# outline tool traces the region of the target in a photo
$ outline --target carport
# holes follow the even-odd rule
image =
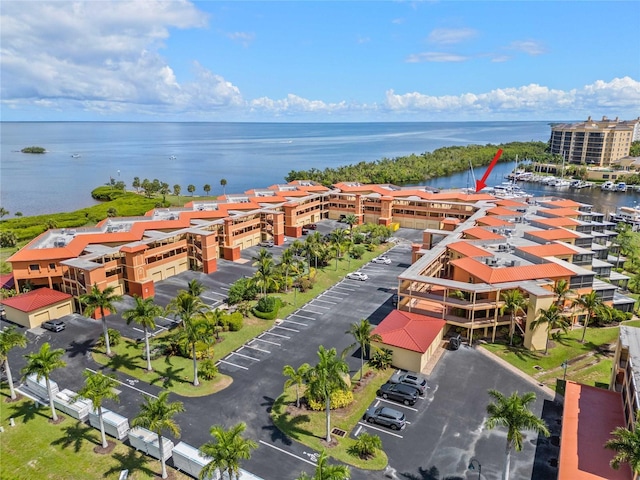
[[[73,297],[69,294],[44,287],[16,296],[4,299],[2,302],[5,308],[7,320],[28,328],[33,328],[39,326],[44,322],[49,320],[58,319],[66,315],[73,313]]]
[[[373,330],[372,334],[378,334],[381,338],[382,342],[372,342],[377,348],[389,348],[393,354],[392,365],[402,369],[419,372],[423,369],[442,341],[446,322],[440,319],[410,312],[394,310]]]

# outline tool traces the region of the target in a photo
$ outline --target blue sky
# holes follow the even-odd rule
[[[640,56],[637,30],[640,17],[640,1],[587,1],[488,2],[440,1],[409,2],[397,1],[278,1],[200,1],[60,1],[40,2],[3,0],[0,4],[0,91],[2,120],[191,121],[307,121],[577,120],[604,115],[629,119],[640,116]]]

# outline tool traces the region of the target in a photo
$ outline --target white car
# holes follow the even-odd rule
[[[384,264],[388,265],[391,264],[391,260],[388,257],[384,256],[380,256],[371,260],[372,263],[380,264]]]
[[[369,277],[367,275],[361,272],[353,272],[346,275],[346,278],[354,280],[366,281]]]

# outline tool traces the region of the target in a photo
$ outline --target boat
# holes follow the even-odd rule
[[[626,192],[627,190],[627,186],[625,182],[620,182],[616,184],[616,191],[619,192]]]
[[[79,154],[73,154],[72,153],[71,158],[79,158],[82,156]]]
[[[610,181],[607,181],[601,185],[601,190],[604,191],[616,191],[616,188],[614,182]]]
[[[609,215],[609,221],[616,223],[625,223],[631,226],[634,231],[640,231],[640,206],[637,205],[632,207],[626,206],[617,207],[616,212]]]
[[[174,155],[172,155],[168,158],[171,160],[175,160],[178,158]]]
[[[571,184],[572,183],[568,180],[562,179],[558,179],[555,183],[555,185],[553,185],[557,188],[565,188],[570,186]]]

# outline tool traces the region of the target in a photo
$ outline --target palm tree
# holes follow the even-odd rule
[[[115,287],[109,286],[101,291],[95,283],[88,293],[80,295],[79,299],[81,303],[85,305],[84,315],[90,317],[98,309],[101,316],[107,356],[111,356],[111,352],[106,319],[105,310],[113,313],[117,313],[114,303],[123,298],[115,293]]]
[[[596,291],[593,290],[587,294],[584,294],[574,300],[573,303],[574,306],[578,306],[584,311],[586,311],[586,316],[583,327],[583,331],[581,339],[581,343],[584,343],[587,329],[590,321],[593,317],[598,308],[603,305],[601,297],[599,297]]]
[[[252,279],[253,283],[259,288],[265,297],[270,287],[278,288],[278,283],[275,276],[274,262],[270,254],[268,255],[263,255],[252,264],[258,267]]]
[[[509,480],[511,450],[521,451],[523,447],[523,430],[530,430],[549,437],[549,431],[545,422],[534,414],[529,408],[529,404],[535,401],[536,397],[535,393],[529,392],[519,396],[517,390],[509,397],[504,396],[501,392],[492,389],[487,392],[495,401],[489,404],[486,409],[489,416],[485,423],[486,428],[492,429],[498,426],[507,427],[507,441],[505,453],[506,457],[502,479]]]
[[[343,218],[343,222],[349,225],[349,234],[350,238],[352,236],[353,226],[357,224],[358,223],[358,219],[356,215],[354,214],[348,214]]]
[[[189,184],[187,187],[187,191],[193,196],[194,191],[195,193],[196,188],[193,184]]]
[[[132,421],[132,426],[145,428],[150,430],[157,434],[162,471],[162,479],[167,478],[167,473],[165,461],[162,433],[165,430],[169,430],[175,437],[179,438],[180,434],[180,428],[173,418],[176,414],[184,411],[183,402],[167,402],[169,391],[163,391],[159,393],[157,400],[145,395],[145,402],[141,405],[139,414]]]
[[[181,193],[181,187],[179,184],[175,184],[173,187],[173,192],[176,197],[179,197]]]
[[[346,348],[350,349],[357,345],[360,345],[361,368],[360,369],[360,381],[363,377],[363,375],[365,352],[368,357],[371,342],[381,342],[382,338],[377,334],[372,334],[373,327],[367,319],[361,319],[361,321],[352,324],[349,330],[344,333],[352,335],[356,342],[348,347]]]
[[[0,331],[0,361],[4,366],[10,391],[10,398],[15,401],[16,395],[14,388],[12,376],[9,364],[8,355],[11,350],[16,347],[26,348],[27,343],[27,339],[25,335],[18,332],[14,326],[10,326]]]
[[[235,476],[238,480],[240,479],[240,460],[246,460],[250,459],[252,450],[258,447],[257,443],[252,440],[243,438],[242,435],[246,428],[246,424],[242,422],[232,427],[228,430],[219,425],[212,426],[209,433],[214,437],[214,441],[208,442],[200,447],[200,452],[204,455],[212,458],[211,462],[204,466],[200,474],[200,478],[206,478],[213,477],[217,468],[220,473],[220,478],[223,478],[225,469],[230,480]]]
[[[220,184],[223,188],[223,195],[225,195],[226,190],[227,180],[223,178],[220,180]]]
[[[613,469],[618,470],[621,463],[628,463],[634,474],[633,478],[636,480],[640,472],[640,429],[636,430],[621,427],[617,427],[610,434],[614,437],[606,441],[604,447],[616,451],[616,454],[609,464]],[[640,410],[636,414],[636,425],[640,419]]]
[[[204,340],[207,335],[207,321],[202,317],[198,318],[193,318],[183,323],[183,329],[180,336],[191,346],[194,376],[193,386],[199,386],[197,359],[197,342]]]
[[[310,366],[308,363],[304,363],[296,369],[290,365],[285,365],[283,368],[283,375],[289,377],[286,381],[284,385],[285,388],[295,385],[296,391],[296,407],[300,409],[300,400],[299,389],[304,383]]]
[[[188,291],[181,290],[175,298],[167,305],[166,309],[167,315],[172,314],[180,318],[183,324],[189,321],[196,316],[201,314],[206,311],[207,307],[199,297],[191,295]]]
[[[105,375],[100,372],[92,372],[84,370],[85,384],[78,392],[78,397],[86,398],[91,401],[93,409],[98,413],[102,444],[102,446],[105,450],[108,446],[104,427],[103,418],[102,404],[104,400],[112,400],[117,402],[120,399],[116,390],[117,384],[115,376],[109,375]]]
[[[206,195],[210,195],[209,194],[211,190],[211,186],[209,184],[205,184],[203,187],[203,189]]]
[[[205,287],[204,284],[196,279],[192,279],[192,280],[188,282],[188,285],[187,292],[191,295],[195,297],[199,297],[205,291]]]
[[[50,406],[52,413],[52,420],[57,423],[58,417],[56,413],[53,401],[53,396],[50,381],[50,375],[55,369],[65,367],[67,363],[60,359],[65,353],[64,349],[57,349],[51,350],[50,344],[47,342],[43,344],[38,352],[25,355],[28,364],[22,370],[23,376],[35,375],[39,382],[43,377],[46,381],[46,385]]]
[[[136,304],[134,308],[123,312],[123,317],[129,325],[133,321],[143,327],[145,344],[145,350],[147,362],[147,370],[152,371],[148,331],[156,328],[155,319],[163,313],[163,308],[155,304],[152,297],[145,299],[135,295]]]
[[[309,369],[307,376],[308,390],[308,395],[316,399],[325,401],[326,425],[326,441],[331,443],[330,414],[330,408],[331,394],[336,391],[346,389],[348,386],[344,378],[349,372],[349,368],[347,364],[343,359],[338,357],[335,348],[327,350],[321,344],[317,353],[319,358],[319,362],[316,366]]]
[[[557,298],[556,303],[559,307],[564,307],[564,303],[567,297],[575,292],[570,288],[569,282],[565,279],[561,279],[555,283],[553,291]]]
[[[547,310],[541,309],[539,315],[531,324],[531,329],[534,329],[542,325],[546,326],[547,332],[547,337],[545,347],[544,355],[548,355],[548,347],[553,331],[560,329],[564,334],[568,330],[569,324],[566,318],[561,313],[559,308],[556,304],[552,304]]]
[[[314,476],[312,477],[305,473],[300,475],[297,480],[350,480],[350,468],[344,465],[332,465],[328,464],[328,456],[324,450],[319,455]]]
[[[515,328],[515,320],[518,313],[524,313],[525,309],[529,301],[524,297],[519,289],[513,289],[501,294],[504,304],[501,308],[501,314],[504,314],[505,311],[509,311],[511,315],[510,332],[510,336],[509,345],[512,345]]]

